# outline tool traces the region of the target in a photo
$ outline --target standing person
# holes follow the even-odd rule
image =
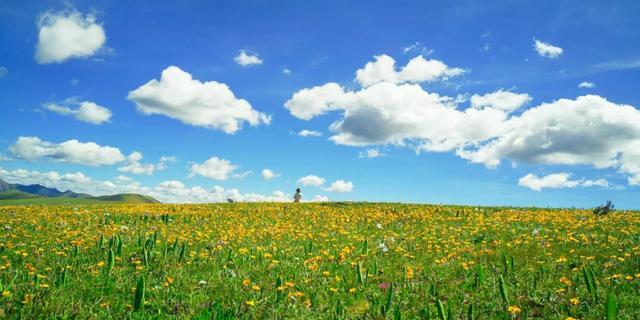
[[[297,187],[296,192],[294,196],[294,201],[295,203],[299,203],[301,199],[301,191],[299,187],[298,189]]]

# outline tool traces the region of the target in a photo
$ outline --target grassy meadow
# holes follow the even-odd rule
[[[69,205],[0,206],[0,318],[34,319],[38,318],[195,319],[636,319],[640,319],[640,213],[619,211],[605,216],[596,216],[587,210],[489,208],[393,204],[346,204],[336,203],[296,204],[226,204],[190,205],[77,203]]]

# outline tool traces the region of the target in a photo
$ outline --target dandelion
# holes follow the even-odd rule
[[[579,298],[575,297],[570,299],[569,300],[572,305],[578,305],[580,302]]]
[[[249,300],[244,303],[249,306],[253,306],[255,305],[255,301],[253,300]]]

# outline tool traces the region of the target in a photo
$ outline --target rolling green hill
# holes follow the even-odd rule
[[[68,190],[64,192],[54,188],[50,188],[37,184],[30,185],[12,184],[6,182],[0,179],[0,206],[7,205],[54,204],[85,204],[111,202],[122,203],[161,203],[157,200],[148,196],[137,194],[119,194],[94,197],[88,194],[78,193]]]
[[[95,200],[112,202],[135,203],[160,203],[159,201],[151,197],[138,194],[118,194],[114,195],[104,196],[89,198]]]
[[[0,192],[0,200],[5,200],[24,199],[28,199],[39,198],[39,196],[37,195],[31,194],[17,190],[13,189],[2,192]]]

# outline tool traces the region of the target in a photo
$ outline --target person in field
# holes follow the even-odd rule
[[[296,192],[294,196],[294,201],[295,203],[299,203],[301,199],[302,195],[301,197],[301,191],[299,187],[298,189],[297,187]]]

